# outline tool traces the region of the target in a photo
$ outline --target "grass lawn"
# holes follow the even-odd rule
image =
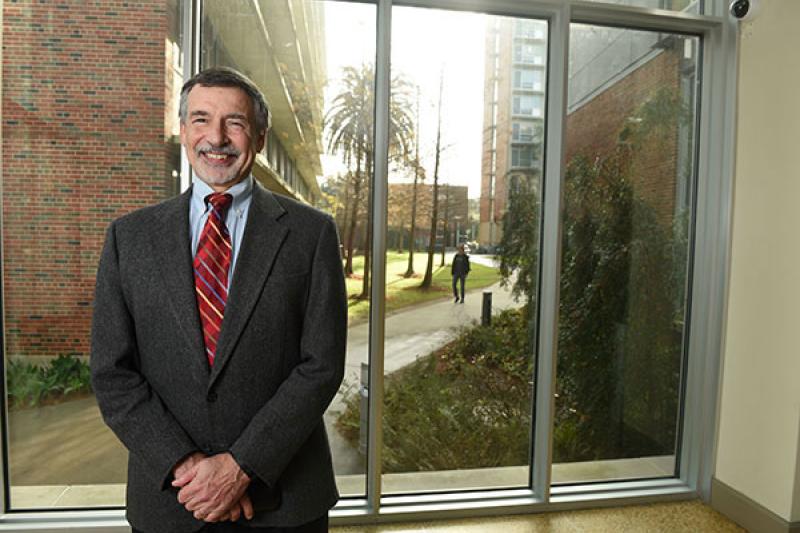
[[[445,253],[445,267],[439,267],[442,255],[438,252],[434,257],[433,286],[427,290],[421,290],[419,286],[424,276],[427,260],[427,253],[414,252],[414,277],[403,278],[408,262],[408,253],[388,252],[386,274],[386,308],[387,314],[406,307],[438,299],[448,299],[452,297],[450,266],[453,253]],[[369,300],[355,300],[355,297],[361,293],[363,282],[363,256],[355,256],[354,261],[354,276],[346,280],[347,290],[349,298],[349,321],[350,325],[367,320],[369,311]],[[467,291],[486,287],[496,283],[501,279],[498,269],[478,264],[473,260],[466,284]]]

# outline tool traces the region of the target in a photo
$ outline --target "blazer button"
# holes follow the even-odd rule
[[[217,399],[217,393],[214,391],[210,391],[207,395],[207,401],[211,403],[215,402]]]

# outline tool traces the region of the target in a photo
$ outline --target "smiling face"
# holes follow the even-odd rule
[[[195,174],[217,192],[223,192],[248,176],[256,155],[264,146],[265,132],[256,131],[254,110],[252,100],[243,90],[237,87],[211,87],[195,85],[188,94],[186,120],[180,124],[180,132],[181,142],[187,151],[187,156]]]

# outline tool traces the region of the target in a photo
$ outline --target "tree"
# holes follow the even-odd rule
[[[418,184],[424,180],[424,171],[421,167],[419,155],[419,102],[420,94],[419,87],[416,88],[416,105],[415,109],[416,117],[416,122],[415,127],[417,134],[415,137],[414,150],[414,158],[412,163],[414,171],[414,176],[412,192],[411,212],[409,234],[408,257],[408,265],[403,277],[407,278],[411,277],[415,274],[413,265],[414,257],[416,228],[417,202]]]
[[[359,69],[351,66],[343,68],[342,91],[335,96],[324,120],[327,133],[327,149],[329,153],[340,153],[351,171],[349,175],[352,180],[348,220],[349,226],[345,230],[346,275],[353,276],[354,241],[358,222],[358,211],[364,200],[363,195],[368,192],[373,179],[374,143],[373,137],[375,100],[374,95],[374,71],[371,64],[364,64]],[[410,84],[398,76],[391,81],[391,98],[389,114],[389,157],[405,156],[414,137],[414,130],[408,95]],[[365,260],[363,289],[358,298],[367,298],[369,293],[370,225],[367,220],[363,246]],[[365,212],[370,213],[369,201]]]
[[[668,211],[667,220],[650,199],[637,195],[635,185],[646,161],[650,161],[663,145],[673,141],[678,122],[688,115],[672,91],[657,91],[633,112],[619,133],[615,148],[604,153],[573,157],[567,164],[563,195],[557,391],[554,459],[558,461],[591,460],[674,453],[681,366],[681,343],[688,234],[685,215]],[[516,296],[534,303],[537,279],[539,205],[535,190],[511,181],[508,210],[505,215],[501,257],[501,272]]]
[[[514,298],[518,300],[522,298],[526,300],[525,311],[536,308],[532,304],[536,297],[538,274],[540,209],[539,191],[541,188],[539,183],[540,177],[538,170],[531,169],[526,171],[518,171],[508,176],[510,183],[507,209],[502,220],[504,230],[500,244],[500,270],[503,286],[511,285]],[[535,147],[534,152],[539,152]]]
[[[419,287],[425,289],[432,287],[432,275],[438,219],[439,171],[442,147],[441,142],[442,95],[444,78],[443,73],[440,76],[440,81],[437,116],[437,129],[435,150],[434,181],[432,191],[432,200],[431,229],[429,237],[428,252],[428,257],[425,274],[422,282]]]

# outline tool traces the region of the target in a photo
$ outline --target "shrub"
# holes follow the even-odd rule
[[[90,370],[88,364],[75,357],[66,355],[60,355],[44,366],[40,366],[20,360],[11,360],[7,367],[7,384],[10,408],[16,408],[35,407],[41,404],[61,401],[75,395],[87,394],[91,392]]]
[[[528,464],[531,420],[532,356],[524,310],[510,310],[496,315],[490,327],[475,325],[461,329],[457,338],[437,351],[394,373],[386,379],[384,398],[383,468],[385,472],[458,469]],[[354,446],[358,441],[360,401],[357,394],[352,392],[346,396],[346,408],[337,421],[337,427]]]

